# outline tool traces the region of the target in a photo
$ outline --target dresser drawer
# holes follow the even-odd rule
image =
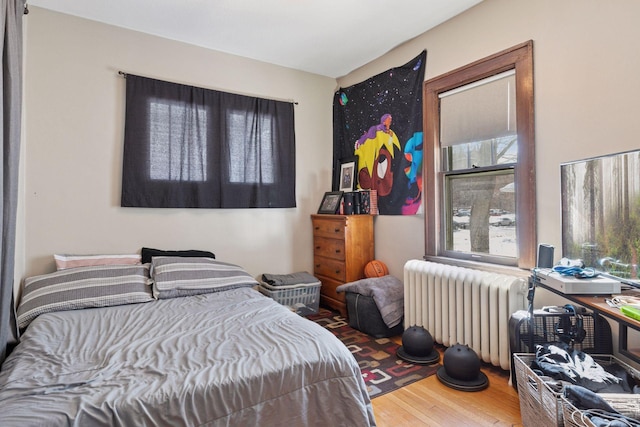
[[[364,266],[375,257],[374,248],[373,217],[369,215],[345,215],[311,214],[313,232],[314,274],[322,283],[320,294],[320,302],[324,305],[340,311],[344,317],[348,315],[345,300],[345,293],[336,293],[336,288],[340,285],[363,278]]]
[[[314,274],[319,275],[325,276],[329,278],[335,279],[344,283],[346,279],[346,271],[344,262],[337,260],[323,257],[315,255],[314,258]]]
[[[346,296],[344,292],[337,293],[336,290],[337,287],[343,284],[343,283],[326,278],[321,278],[322,285],[321,286],[321,294],[326,297],[330,298],[337,301],[344,302],[346,301]]]
[[[325,237],[314,236],[314,254],[319,256],[326,257],[338,260],[345,261],[345,244],[344,240],[327,238]]]
[[[319,236],[333,238],[344,238],[344,233],[345,225],[346,221],[342,219],[314,219],[312,223],[313,225],[313,236]]]

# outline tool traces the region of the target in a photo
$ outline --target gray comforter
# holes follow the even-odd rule
[[[357,363],[346,347],[329,332],[249,288],[243,288],[224,292],[113,307],[49,313],[40,316],[28,327],[19,345],[5,362],[0,373],[0,426],[109,426],[113,425],[134,426],[375,426],[371,404]]]

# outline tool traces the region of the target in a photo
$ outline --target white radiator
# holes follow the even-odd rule
[[[507,275],[487,272],[420,260],[409,260],[404,267],[404,296],[405,328],[415,325],[422,326],[431,333],[435,341],[448,347],[457,344],[467,345],[474,350],[483,361],[506,370],[510,369],[509,333],[508,326],[510,315],[517,310],[526,309],[527,303],[526,295],[528,286],[525,279]]]

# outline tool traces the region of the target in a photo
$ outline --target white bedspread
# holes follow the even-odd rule
[[[371,404],[357,364],[348,349],[329,332],[249,288],[243,288],[219,293],[155,301],[148,303],[43,314],[33,321],[23,336],[21,342],[5,362],[0,373],[0,426],[93,426],[97,425],[148,426],[375,426]]]

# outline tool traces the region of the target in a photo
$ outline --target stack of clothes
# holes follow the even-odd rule
[[[312,275],[305,271],[298,272],[289,274],[272,274],[266,273],[262,275],[263,282],[268,284],[272,286],[288,286],[302,284],[307,284],[318,283],[318,279]]]

